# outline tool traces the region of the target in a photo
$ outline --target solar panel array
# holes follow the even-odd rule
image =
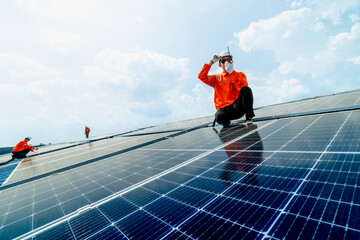
[[[355,110],[360,102],[360,91],[346,93],[260,108],[254,112],[259,118],[269,116],[284,114],[290,115],[279,119],[259,121],[249,126],[240,122],[229,128],[219,126],[211,127],[212,117],[161,126],[139,131],[139,135],[133,133],[24,159],[4,185],[0,187],[0,239],[26,238],[43,239],[310,239],[360,239],[360,110]],[[343,107],[341,111],[292,117],[290,114]],[[351,111],[346,106],[353,106]]]
[[[0,185],[2,185],[4,181],[5,182],[8,177],[16,167],[16,164],[9,164],[6,166],[0,167]]]

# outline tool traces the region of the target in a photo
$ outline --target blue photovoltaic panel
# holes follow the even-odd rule
[[[17,164],[10,164],[12,165],[0,166],[0,185],[2,185],[6,180],[15,168],[16,168]]]
[[[8,184],[14,183],[31,178],[39,177],[50,175],[56,172],[71,169],[75,165],[80,166],[87,162],[91,162],[95,159],[104,159],[118,154],[126,149],[131,148],[138,145],[143,144],[158,138],[166,136],[169,134],[154,134],[154,135],[134,137],[125,137],[127,138],[119,137],[111,138],[96,142],[92,142],[78,146],[76,146],[70,149],[61,150],[38,156],[33,156],[25,159],[14,174],[8,180]],[[32,160],[36,157],[36,161]],[[36,172],[32,170],[36,168]]]
[[[3,189],[0,194],[0,239],[26,238],[43,239],[310,239],[360,239],[360,175],[359,127],[360,110],[353,110],[325,113],[256,122],[252,125],[239,124],[228,128],[191,125],[187,122],[176,126],[189,126],[193,130],[153,134],[149,137],[139,136],[130,137],[131,143],[116,139],[102,140],[91,146],[69,149],[63,152],[49,154],[60,171],[33,180],[34,174],[46,171],[45,157],[35,157],[20,164],[21,174],[15,176],[24,182]],[[299,112],[353,105],[360,103],[359,91],[268,107],[285,110],[297,105],[293,112]],[[76,167],[63,169],[57,156],[76,161]],[[92,155],[97,161],[87,161]],[[66,166],[71,166],[70,161],[65,161]],[[203,124],[202,119],[193,123]],[[266,107],[258,111],[266,112]],[[124,147],[129,150],[119,152]],[[79,156],[86,156],[81,159],[75,159]],[[117,154],[107,155],[113,151]]]

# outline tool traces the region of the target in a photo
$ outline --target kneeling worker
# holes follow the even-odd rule
[[[233,70],[233,62],[232,55],[227,51],[223,51],[218,55],[214,55],[207,65],[206,63],[197,77],[206,84],[214,88],[214,99],[216,110],[215,118],[216,122],[225,126],[229,126],[231,121],[232,120],[240,118],[245,114],[246,123],[250,124],[252,119],[255,115],[253,111],[253,95],[251,90],[248,86],[248,82],[244,73]],[[219,65],[223,70],[222,74],[207,75],[212,65],[219,61]]]
[[[26,158],[26,154],[30,152],[31,151],[33,152],[34,148],[36,150],[38,150],[38,148],[35,148],[29,145],[28,144],[31,138],[30,137],[26,137],[25,139],[21,141],[13,148],[12,153],[12,160],[17,159],[19,159]]]

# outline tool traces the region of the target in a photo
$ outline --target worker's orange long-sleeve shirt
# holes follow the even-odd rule
[[[22,151],[26,149],[30,149],[32,152],[34,148],[32,146],[28,145],[27,141],[25,140],[23,140],[18,143],[16,145],[13,149],[12,152],[18,152]]]
[[[205,64],[198,76],[198,78],[206,84],[214,88],[215,92],[214,97],[215,106],[217,110],[233,103],[237,98],[242,87],[248,86],[247,80],[245,74],[241,72],[236,72],[235,70],[230,74],[224,71],[220,74],[208,75],[211,65]]]

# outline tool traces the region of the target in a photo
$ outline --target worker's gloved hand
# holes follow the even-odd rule
[[[214,63],[216,63],[218,60],[219,62],[220,56],[216,54],[212,57],[211,61]]]
[[[38,150],[38,148],[33,148],[36,150]]]

